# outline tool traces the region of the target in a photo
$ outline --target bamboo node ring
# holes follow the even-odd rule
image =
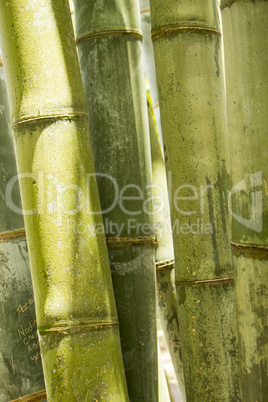
[[[19,239],[23,239],[26,238],[26,234],[25,229],[19,229],[17,230],[0,233],[0,243],[2,243],[10,241]]]
[[[110,326],[118,326],[120,322],[116,321],[110,321],[106,322],[92,322],[79,324],[73,323],[75,324],[69,324],[65,325],[63,324],[59,326],[51,327],[47,328],[43,327],[38,328],[38,332],[43,335],[49,334],[50,333],[59,334],[63,334],[65,335],[69,333],[72,333],[84,331],[89,331],[95,328],[98,328]]]
[[[105,37],[122,36],[126,35],[140,40],[142,41],[143,37],[141,32],[138,30],[131,28],[110,27],[109,29],[105,30],[96,30],[88,31],[78,36],[76,40],[76,42],[77,46],[80,42],[88,40],[94,38]]]
[[[229,7],[233,6],[231,5],[237,1],[235,0],[228,0],[230,1],[222,2],[224,4],[221,4],[220,9],[222,10],[227,7],[231,8]]]
[[[136,246],[140,245],[149,247],[156,246],[157,242],[156,238],[155,237],[143,236],[138,236],[134,237],[108,237],[106,238],[107,246],[110,247],[119,247]]]
[[[36,392],[32,394],[29,394],[14,400],[9,401],[11,402],[34,402],[43,401],[47,399],[46,390],[42,390],[37,392]]]
[[[210,34],[218,36],[221,36],[221,32],[217,29],[212,27],[206,26],[191,25],[187,25],[181,24],[183,25],[174,25],[164,26],[153,29],[152,28],[151,36],[153,41],[162,37],[168,36],[172,36],[178,34],[191,32],[192,33],[206,34]]]
[[[140,14],[149,13],[150,12],[150,8],[145,8],[147,9],[142,9],[140,10]]]
[[[189,286],[201,284],[207,286],[212,286],[224,284],[233,283],[234,281],[234,276],[233,274],[226,277],[217,278],[211,279],[200,280],[192,281],[180,282],[182,281],[175,281],[176,286],[181,287],[189,287]]]
[[[83,111],[79,112],[80,111],[72,111],[74,112],[69,111],[71,112],[62,113],[58,113],[52,112],[50,115],[49,113],[44,115],[32,116],[26,116],[22,118],[20,118],[12,124],[12,128],[22,124],[29,123],[34,123],[41,120],[50,120],[65,119],[72,120],[78,118],[85,118],[89,119],[87,113]]]
[[[250,258],[263,259],[267,259],[268,257],[268,247],[262,246],[258,246],[242,244],[231,242],[231,244],[232,254],[238,257],[242,255],[245,257]]]
[[[174,259],[170,259],[170,260],[161,261],[156,263],[155,266],[156,264],[156,271],[160,271],[174,268],[175,264],[175,263]]]

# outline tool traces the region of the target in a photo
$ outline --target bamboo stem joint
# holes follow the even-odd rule
[[[118,321],[111,321],[107,322],[94,322],[96,323],[91,322],[82,324],[74,324],[63,326],[65,325],[46,328],[39,328],[38,331],[42,335],[54,333],[63,333],[61,334],[75,333],[83,331],[88,331],[92,330],[96,328],[111,326],[115,325],[119,325]]]
[[[172,260],[168,260],[159,262],[156,263],[156,271],[160,271],[174,268],[175,264],[175,263],[174,259],[170,259]]]
[[[72,120],[78,118],[84,118],[88,119],[87,113],[83,111],[72,111],[60,113],[55,113],[55,111],[48,111],[47,114],[44,114],[36,116],[25,116],[27,117],[20,118],[15,122],[12,124],[12,128],[19,125],[27,123],[34,123],[41,120],[46,120],[53,119],[51,120],[63,119]]]
[[[206,286],[212,286],[224,284],[233,283],[234,281],[234,275],[229,275],[229,276],[222,278],[208,279],[204,280],[190,281],[185,282],[175,281],[176,286],[181,287],[188,287],[193,285],[202,284]]]
[[[0,243],[2,243],[10,241],[19,239],[27,237],[26,236],[26,234],[25,229],[20,229],[12,231],[0,233]]]
[[[143,35],[142,37],[142,33],[138,30],[130,28],[120,28],[117,27],[113,28],[109,28],[109,30],[105,30],[99,31],[98,30],[94,31],[88,31],[77,37],[76,41],[76,45],[83,41],[94,38],[104,37],[121,36],[125,35],[138,39],[142,41]]]
[[[142,236],[138,236],[136,237],[107,237],[106,239],[108,248],[109,247],[119,247],[134,246],[138,245],[152,247],[152,246],[156,246],[157,242],[155,238],[153,237]]]
[[[242,255],[245,257],[252,258],[263,259],[267,259],[268,257],[268,247],[262,246],[257,246],[241,244],[231,242],[232,254],[238,257]]]
[[[32,394],[27,395],[11,401],[9,402],[37,402],[46,400],[47,396],[46,394],[46,390],[41,390],[43,391],[39,391]]]
[[[183,33],[193,33],[206,34],[210,34],[218,36],[221,36],[221,32],[217,29],[213,27],[206,26],[206,25],[202,26],[198,26],[194,24],[190,24],[184,25],[169,25],[156,28],[152,30],[152,40],[154,41],[162,37],[177,35]]]
[[[230,7],[234,4],[232,3],[236,2],[236,0],[230,0],[220,6],[221,11],[222,10],[227,7],[231,8]]]

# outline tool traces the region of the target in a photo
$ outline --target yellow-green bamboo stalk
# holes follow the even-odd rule
[[[42,0],[38,1],[12,0],[8,2],[1,0],[0,24],[3,56],[6,69],[11,112],[11,119],[16,145],[18,167],[21,178],[20,182],[36,307],[37,322],[48,401],[59,401],[128,400],[121,353],[117,318],[96,182],[92,177],[94,171],[85,101],[68,4],[65,0]]]
[[[153,222],[150,197],[152,180],[151,173],[150,151],[145,87],[141,56],[141,39],[138,0],[124,0],[120,1],[110,0],[99,2],[92,0],[74,0],[76,33],[81,70],[87,101],[92,145],[101,203],[108,242],[109,255],[120,326],[120,331],[124,363],[130,400],[140,402],[158,401],[157,360],[157,349],[155,283],[155,259]]]
[[[156,271],[158,298],[159,314],[161,319],[161,323],[165,336],[180,389],[185,400],[185,391],[183,369],[181,353],[181,347],[179,326],[178,319],[178,307],[175,283],[175,276],[174,255],[172,234],[170,218],[165,163],[159,138],[157,134],[153,116],[152,105],[150,105],[150,99],[147,94],[148,102],[148,111],[150,135],[152,166],[152,173],[154,186],[154,213],[157,243],[156,250]]]
[[[33,294],[27,247],[22,214],[17,213],[21,210],[19,188],[16,179],[17,170],[13,144],[10,127],[10,119],[6,86],[2,60],[0,60],[0,131],[1,135],[0,144],[0,240],[0,302],[1,306],[0,313],[0,401],[4,402],[37,392],[39,396],[44,394],[44,384],[40,354],[40,350],[37,336]]]
[[[233,283],[233,273],[231,261],[227,187],[229,178],[226,146],[227,127],[221,47],[221,35],[217,11],[217,1],[211,0],[178,1],[170,0],[163,2],[159,0],[151,0],[152,35],[154,46],[166,164],[172,175],[170,182],[170,201],[175,257],[175,270],[179,310],[179,319],[183,364],[187,401],[200,401],[206,399],[216,401],[233,401],[238,397],[239,387],[236,320]]]
[[[221,1],[224,39],[225,59],[229,132],[229,143],[232,166],[232,177],[231,206],[233,214],[232,229],[232,247],[235,272],[235,283],[238,317],[242,398],[246,402],[267,400],[268,392],[268,345],[267,341],[268,325],[268,305],[267,301],[268,269],[268,189],[267,185],[268,175],[267,165],[268,157],[268,123],[267,104],[268,82],[268,55],[267,51],[268,35],[267,29],[268,23],[268,2],[263,0],[252,1],[246,0]]]

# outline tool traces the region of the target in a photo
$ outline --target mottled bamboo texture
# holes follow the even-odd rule
[[[102,226],[102,221],[96,182],[92,177],[94,171],[85,101],[68,4],[65,0],[42,0],[38,1],[14,0],[8,2],[0,0],[1,12],[0,21],[3,57],[6,70],[13,128],[19,172],[22,176],[20,182],[36,307],[37,325],[41,347],[41,352],[47,391],[48,401],[105,400],[128,401],[120,344],[117,316],[104,234],[96,232],[96,225]],[[85,228],[92,228],[85,233]]]
[[[0,158],[1,162],[0,173],[0,275],[0,301],[1,305],[0,316],[0,401],[4,402],[45,389],[40,356],[40,351],[37,336],[33,294],[27,247],[24,230],[20,230],[24,227],[22,215],[15,212],[14,207],[21,209],[19,189],[17,180],[12,183],[12,179],[17,173],[13,141],[11,136],[10,119],[5,78],[2,64],[0,59],[0,139]]]
[[[170,202],[175,258],[175,265],[183,364],[187,402],[206,400],[219,401],[235,401],[239,394],[237,327],[230,245],[230,230],[228,208],[228,186],[230,179],[227,161],[227,124],[223,74],[221,34],[219,24],[217,1],[206,0],[182,1],[168,0],[164,2],[157,0],[151,0],[152,37],[154,44],[163,136],[167,169],[171,171]]]
[[[169,206],[167,183],[165,165],[163,154],[159,138],[157,134],[150,106],[148,109],[152,164],[152,172],[154,188],[153,196],[154,204],[155,231],[157,240],[156,253],[156,274],[159,312],[161,323],[172,360],[174,368],[181,392],[185,400],[185,391],[181,352],[180,333],[178,319],[178,307],[175,283],[175,274],[174,255]]]
[[[267,103],[268,85],[268,34],[267,30],[268,22],[268,1],[258,1],[238,0],[234,2],[222,1],[222,16],[224,39],[227,96],[229,131],[229,143],[232,166],[232,191],[230,200],[233,213],[232,229],[233,253],[233,259],[235,271],[235,283],[238,314],[240,363],[243,397],[243,401],[266,401],[268,393],[268,345],[267,341],[268,323],[267,283],[268,279],[268,187],[267,183],[268,137],[267,129],[268,125]]]
[[[157,354],[155,282],[155,251],[153,245],[154,232],[152,211],[151,186],[152,182],[148,123],[144,74],[141,55],[141,40],[139,8],[137,0],[125,0],[121,1],[109,0],[101,2],[89,0],[75,0],[76,35],[81,69],[87,100],[91,137],[99,191],[108,245],[111,269],[119,319],[123,355],[130,400],[140,402],[158,401],[157,370]],[[139,245],[134,244],[140,235]]]

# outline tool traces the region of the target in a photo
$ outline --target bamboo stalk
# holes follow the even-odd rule
[[[236,320],[230,247],[230,235],[227,198],[227,189],[229,177],[227,160],[226,127],[226,112],[221,47],[221,35],[217,13],[217,1],[197,0],[191,2],[169,0],[164,3],[158,0],[151,0],[152,36],[154,44],[166,165],[172,173],[170,181],[170,199],[175,258],[175,270],[179,311],[179,316],[186,395],[187,401],[199,401],[207,398],[214,401],[234,401],[239,395],[239,381],[237,355],[237,339]]]
[[[12,0],[7,2],[0,0],[1,14],[0,20],[3,56],[6,65],[8,88],[11,107],[11,120],[16,143],[16,151],[19,173],[30,176],[21,178],[20,183],[31,266],[38,328],[48,401],[97,400],[128,400],[121,353],[117,317],[96,183],[93,177],[94,171],[85,102],[68,3],[64,0],[31,2],[24,0]]]
[[[180,333],[178,319],[178,306],[175,283],[175,269],[173,243],[170,218],[165,165],[162,149],[156,130],[152,114],[152,105],[148,103],[148,110],[150,134],[153,182],[155,187],[154,196],[154,205],[155,211],[154,216],[155,220],[157,244],[156,247],[156,272],[158,296],[159,315],[171,357],[175,372],[184,401],[185,399],[185,391],[183,369],[181,350]]]
[[[178,317],[177,299],[175,285],[174,255],[168,199],[165,165],[162,148],[162,143],[158,137],[162,139],[162,135],[158,94],[153,45],[151,38],[150,0],[140,0],[140,4],[141,24],[143,36],[143,54],[146,73],[149,83],[150,93],[147,90],[147,95],[149,119],[153,181],[154,185],[160,188],[163,196],[159,204],[159,193],[155,191],[156,202],[154,215],[156,227],[159,229],[157,233],[156,260],[156,273],[158,293],[158,305],[162,325],[178,382],[184,399],[185,399],[185,390],[182,365]],[[157,122],[155,127],[154,120]]]
[[[0,173],[1,177],[0,184],[0,262],[1,276],[0,299],[1,304],[0,319],[0,401],[6,401],[12,399],[44,389],[44,383],[40,355],[40,350],[37,337],[33,294],[27,247],[24,230],[20,230],[24,225],[22,215],[15,212],[11,202],[20,210],[21,204],[18,183],[10,188],[8,184],[17,173],[13,142],[11,135],[7,92],[2,60],[0,60],[0,129],[1,135],[0,158],[1,162]]]
[[[167,379],[165,374],[165,370],[164,370],[161,357],[161,353],[160,348],[158,343],[158,398],[159,402],[172,402],[170,401],[170,397]]]
[[[94,1],[75,0],[76,37],[84,87],[86,93],[93,152],[96,169],[98,173],[98,185],[106,232],[111,269],[119,319],[123,355],[130,400],[139,402],[158,401],[157,360],[157,351],[155,283],[154,235],[151,202],[144,203],[150,197],[151,169],[145,85],[141,57],[141,36],[137,0],[125,1],[105,1],[101,3]]]
[[[158,94],[156,73],[155,66],[155,60],[154,56],[153,45],[151,37],[151,27],[150,4],[150,0],[139,0],[140,8],[141,26],[143,37],[143,52],[144,64],[147,78],[148,78],[150,89],[150,93],[153,105],[154,114],[157,124],[157,131],[162,139],[161,120],[160,116],[159,99]]]
[[[268,393],[267,375],[268,377],[267,313],[268,307],[266,294],[268,281],[267,270],[268,246],[268,238],[267,167],[268,150],[267,133],[268,122],[267,111],[268,74],[267,61],[267,45],[268,1],[258,1],[254,2],[246,0],[242,1],[229,2],[221,1],[224,41],[230,150],[232,165],[232,180],[231,205],[233,214],[232,227],[232,247],[235,272],[235,288],[236,292],[238,316],[240,364],[243,401],[266,401]]]

